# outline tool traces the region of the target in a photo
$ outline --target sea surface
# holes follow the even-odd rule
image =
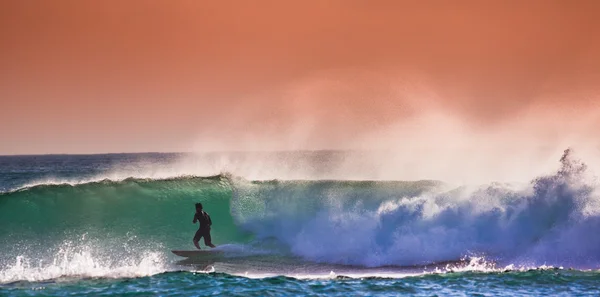
[[[568,150],[556,159],[556,170],[516,185],[500,183],[455,186],[439,180],[402,180],[367,178],[378,164],[354,162],[353,167],[362,169],[348,175],[347,159],[361,158],[360,153],[335,151],[205,154],[124,154],[88,155],[0,156],[0,296],[400,296],[600,296],[600,196],[597,179],[583,161],[575,159]],[[195,202],[202,202],[213,220],[212,237],[217,249],[191,260],[175,256],[170,250],[193,250],[192,238],[198,226],[192,223]]]

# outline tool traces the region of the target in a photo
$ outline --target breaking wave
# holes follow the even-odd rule
[[[378,181],[288,180],[254,181],[228,175],[205,177],[188,176],[165,179],[126,179],[118,181],[105,180],[78,184],[45,184],[27,187],[0,194],[0,244],[4,252],[0,257],[0,282],[52,278],[71,275],[98,276],[146,275],[165,271],[170,249],[191,248],[191,239],[196,227],[191,223],[194,202],[202,202],[213,219],[213,241],[218,244],[229,243],[271,249],[271,253],[321,263],[372,267],[422,265],[462,259],[466,256],[502,264],[538,267],[544,265],[583,268],[598,268],[600,264],[600,237],[594,235],[600,227],[600,201],[596,181],[583,163],[573,158],[571,150],[566,150],[560,161],[560,168],[552,174],[538,177],[525,186],[497,184],[449,189],[444,183],[435,181]]]

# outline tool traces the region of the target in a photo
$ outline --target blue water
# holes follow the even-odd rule
[[[0,156],[0,296],[65,296],[94,295],[179,296],[231,295],[250,296],[320,295],[413,296],[600,296],[600,238],[596,234],[600,227],[600,204],[593,173],[567,150],[554,171],[536,178],[519,187],[494,183],[475,187],[456,187],[434,180],[398,181],[346,180],[340,177],[332,178],[332,169],[354,155],[343,152],[309,152],[229,155],[141,154],[30,156]],[[221,252],[185,260],[170,253],[171,249],[193,249],[191,239],[197,226],[191,223],[194,203],[201,201],[213,219],[213,241]],[[257,164],[266,164],[274,170],[257,169]],[[266,177],[257,179],[257,170]]]
[[[33,295],[55,296],[104,295],[133,296],[283,296],[287,295],[300,296],[397,296],[401,295],[412,296],[598,296],[598,285],[600,274],[591,272],[555,271],[527,271],[525,272],[490,273],[452,273],[399,278],[345,278],[341,277],[329,279],[300,279],[282,276],[255,279],[219,273],[210,274],[186,272],[173,272],[131,279],[91,279],[67,280],[37,283],[16,283],[3,286],[2,294],[18,296]]]

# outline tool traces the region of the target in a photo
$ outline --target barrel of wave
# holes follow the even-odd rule
[[[167,248],[193,248],[192,238],[198,226],[192,223],[195,202],[202,202],[213,219],[213,240],[216,244],[247,241],[249,236],[236,228],[230,212],[231,186],[226,178],[219,176],[206,178],[196,177],[188,177],[163,180],[150,180],[130,179],[118,182],[108,181],[75,185],[42,185],[7,193],[0,194],[0,247],[6,251],[5,255],[19,254],[22,249],[46,248],[62,244],[66,241],[92,240],[95,244],[102,243],[116,247],[121,246],[129,242],[133,245],[156,246]]]

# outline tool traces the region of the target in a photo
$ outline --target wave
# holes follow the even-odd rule
[[[519,190],[503,184],[486,185],[475,189],[459,188],[444,192],[428,191],[412,196],[393,190],[385,195],[385,187],[376,186],[378,198],[368,191],[336,189],[315,195],[303,193],[301,199],[289,195],[298,192],[276,194],[277,199],[261,199],[265,215],[247,224],[254,233],[266,237],[274,237],[287,244],[295,254],[314,261],[366,266],[409,265],[455,260],[465,255],[483,256],[505,264],[597,267],[600,262],[600,238],[591,235],[600,227],[600,202],[596,182],[591,179],[584,164],[573,158],[571,150],[566,150],[560,161],[560,169],[554,174],[534,179],[527,188]],[[315,202],[319,205],[308,214],[304,207],[311,208]],[[260,192],[262,187],[255,189]]]
[[[483,257],[495,263],[537,267],[544,265],[584,268],[598,268],[600,263],[600,238],[592,235],[600,226],[600,202],[595,181],[584,164],[575,158],[568,149],[560,160],[560,167],[554,174],[538,177],[524,187],[496,184],[448,189],[445,184],[435,181],[375,181],[285,180],[253,181],[226,174],[207,177],[186,176],[177,178],[105,180],[78,184],[41,184],[0,194],[0,245],[4,252],[0,257],[3,272],[16,265],[15,258],[24,257],[33,261],[53,261],[67,242],[76,242],[77,248],[98,253],[93,258],[107,264],[101,267],[136,267],[148,254],[157,253],[168,259],[168,250],[192,247],[191,240],[196,227],[191,223],[194,202],[202,202],[213,219],[213,241],[218,244],[235,243],[286,257],[296,257],[310,262],[373,267],[419,265],[459,260],[467,256],[475,258]],[[125,266],[118,264],[120,259],[133,259]]]
[[[600,203],[596,183],[589,178],[585,164],[573,159],[569,149],[561,159],[561,167],[555,174],[537,178],[524,190],[515,190],[503,185],[489,185],[473,190],[462,188],[440,193],[428,192],[416,197],[397,197],[369,205],[362,198],[355,202],[340,204],[334,193],[332,202],[298,226],[275,232],[271,234],[287,243],[295,253],[311,260],[369,266],[422,264],[456,259],[463,255],[482,255],[503,263],[516,263],[520,265],[549,265],[558,266],[597,267],[600,262],[600,239],[593,235],[600,225]],[[290,216],[279,217],[279,223],[284,226]]]
[[[293,254],[312,261],[373,267],[391,265],[415,265],[451,261],[467,256],[482,256],[506,265],[537,266],[543,265],[597,268],[600,263],[600,238],[591,235],[600,225],[600,199],[597,189],[597,183],[588,171],[586,165],[574,158],[571,150],[566,150],[560,161],[560,167],[554,174],[538,177],[522,188],[503,184],[492,184],[474,188],[463,187],[445,191],[436,184],[368,182],[305,182],[251,183],[236,187],[234,201],[252,210],[249,215],[239,216],[243,227],[260,238],[273,238],[289,247]]]

